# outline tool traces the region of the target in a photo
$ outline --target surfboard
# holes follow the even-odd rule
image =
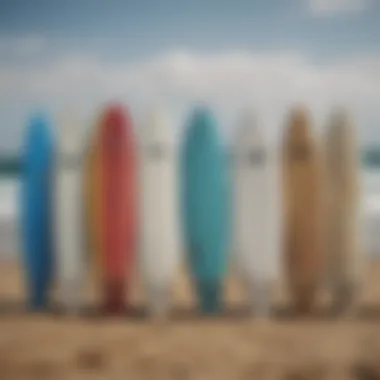
[[[343,110],[335,110],[331,116],[326,135],[326,163],[328,180],[329,202],[327,224],[328,222],[328,243],[327,247],[329,280],[331,285],[334,298],[334,308],[338,311],[342,311],[352,305],[355,298],[355,293],[359,288],[363,279],[363,268],[364,264],[363,251],[361,245],[362,240],[361,231],[360,178],[359,153],[355,127]]]
[[[208,315],[220,312],[222,308],[222,300],[223,282],[227,270],[230,233],[229,227],[230,219],[227,157],[223,148],[214,117],[208,108],[197,108],[191,116],[182,147],[181,169],[182,181],[182,193],[184,228],[184,240],[191,273],[199,300],[201,310]]]
[[[311,312],[315,306],[316,296],[323,272],[323,236],[322,231],[324,204],[322,162],[321,153],[309,119],[309,114],[305,109],[297,108],[291,113],[289,125],[285,135],[284,144],[284,175],[285,224],[285,265],[289,289],[297,311],[301,313]]]
[[[84,232],[83,219],[83,199],[82,188],[83,182],[82,178],[83,172],[83,147],[78,120],[72,117],[62,121],[58,129],[58,141],[55,159],[55,170],[54,174],[55,182],[54,216],[55,236],[56,269],[57,279],[56,284],[60,303],[65,311],[75,313],[79,311],[83,301],[84,271],[85,263],[83,237]]]
[[[142,127],[140,156],[141,196],[141,250],[140,255],[141,271],[148,300],[148,305],[151,315],[162,317],[168,312],[172,286],[175,272],[179,264],[180,253],[179,226],[179,207],[177,165],[177,154],[174,141],[173,126],[168,114],[162,109],[156,108],[149,113],[146,124]]]
[[[243,116],[241,122],[236,131],[233,160],[234,173],[234,243],[235,263],[241,278],[246,285],[251,309],[261,315],[267,315],[270,310],[270,299],[273,286],[278,276],[280,218],[281,214],[279,206],[278,183],[277,184],[278,164],[274,149],[270,147],[268,139],[263,128],[258,125],[252,112],[246,112]]]
[[[42,309],[48,306],[53,270],[53,255],[51,229],[51,216],[52,174],[53,138],[51,132],[51,123],[45,115],[39,114],[34,116],[29,120],[23,155],[23,160],[21,202],[21,239],[23,243],[25,273],[29,307],[33,309]]]
[[[101,165],[100,142],[100,132],[98,127],[99,121],[98,119],[93,122],[85,140],[84,157],[83,189],[84,199],[83,219],[84,221],[84,233],[85,249],[89,264],[89,272],[96,288],[95,292],[98,296],[102,292],[102,288],[99,283],[102,273],[101,257],[104,252],[104,230],[103,226],[104,218],[102,211],[101,195],[103,191],[103,183]]]
[[[137,240],[137,204],[136,151],[132,121],[127,111],[121,105],[110,105],[100,119],[97,131],[89,153],[90,162],[86,164],[91,169],[88,174],[87,185],[93,186],[86,190],[89,200],[87,205],[90,217],[90,224],[91,246],[93,250],[95,265],[99,276],[98,281],[102,289],[102,297],[105,311],[109,313],[119,313],[123,310],[131,279]]]

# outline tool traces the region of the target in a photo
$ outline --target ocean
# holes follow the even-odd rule
[[[19,217],[20,179],[16,177],[0,177],[0,259],[17,259],[21,249],[20,238]],[[363,238],[364,248],[367,254],[371,256],[380,254],[380,168],[363,169],[362,181],[363,179],[363,197],[362,201],[363,209]]]
[[[20,243],[19,212],[20,182],[21,183],[20,179],[12,177],[0,177],[0,258],[16,258],[19,253],[21,248]]]

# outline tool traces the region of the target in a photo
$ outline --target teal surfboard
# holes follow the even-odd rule
[[[201,309],[205,314],[212,314],[220,312],[222,307],[222,299],[223,281],[226,274],[228,261],[227,257],[229,246],[229,200],[227,156],[223,148],[217,128],[216,122],[211,112],[205,108],[197,108],[191,116],[182,147],[181,167],[182,187],[182,199],[185,249],[186,248],[189,266],[194,282]]]
[[[23,153],[22,187],[21,196],[21,234],[24,250],[23,254],[29,305],[33,310],[43,309],[48,306],[49,296],[53,274],[53,257],[51,228],[52,192],[52,181],[53,139],[51,131],[52,124],[44,114],[36,114],[29,120]]]

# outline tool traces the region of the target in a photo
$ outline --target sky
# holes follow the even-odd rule
[[[274,136],[280,135],[287,111],[292,105],[301,103],[309,107],[317,130],[323,130],[333,107],[346,107],[357,125],[361,141],[367,143],[380,142],[380,0],[192,0],[146,0],[124,1],[78,0],[54,1],[0,0],[0,152],[17,152],[22,143],[23,133],[28,117],[36,110],[47,110],[58,127],[65,114],[74,113],[79,121],[78,128],[88,128],[101,107],[111,101],[120,101],[129,107],[136,123],[140,123],[150,106],[163,105],[171,112],[178,128],[182,127],[184,117],[194,102],[206,102],[213,108],[227,139],[233,134],[240,112],[246,108],[252,109],[259,123]]]

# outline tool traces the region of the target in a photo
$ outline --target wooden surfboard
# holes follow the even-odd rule
[[[83,148],[78,121],[73,117],[63,121],[58,130],[58,142],[55,158],[54,175],[55,181],[54,192],[55,196],[54,201],[55,237],[56,267],[57,279],[56,283],[58,290],[59,300],[66,312],[78,312],[83,301],[84,269],[83,235],[84,231],[82,214],[83,206],[82,181],[83,167],[82,157],[83,153]]]
[[[262,315],[268,314],[270,310],[270,301],[271,291],[278,275],[279,259],[279,237],[281,216],[279,205],[278,185],[276,177],[278,173],[277,160],[274,150],[270,147],[264,129],[257,125],[253,113],[247,112],[237,130],[235,141],[234,158],[234,248],[237,268],[243,281],[246,285],[252,310]]]
[[[101,257],[104,252],[104,228],[102,227],[104,222],[104,217],[102,213],[101,203],[101,195],[103,191],[103,183],[101,166],[100,141],[100,131],[97,127],[99,122],[98,120],[88,134],[88,139],[85,146],[83,183],[84,205],[85,237],[86,249],[89,258],[91,277],[94,279],[98,295],[102,290],[99,283],[102,273],[102,266]]]
[[[230,210],[228,181],[227,156],[222,146],[214,117],[208,109],[202,108],[195,110],[190,120],[182,149],[182,192],[184,227],[184,237],[190,268],[195,285],[202,311],[207,314],[213,314],[219,312],[222,307],[222,300],[223,284],[227,269],[230,234],[229,224],[230,220],[229,215]]]
[[[328,186],[329,204],[327,217],[328,229],[327,262],[329,278],[334,297],[334,309],[341,312],[353,303],[356,291],[362,283],[364,260],[363,256],[361,232],[360,177],[360,158],[357,139],[354,126],[343,111],[336,110],[331,117],[326,136],[326,163]]]
[[[146,125],[142,127],[140,156],[141,196],[141,241],[140,266],[147,296],[150,313],[155,316],[163,316],[169,310],[170,294],[175,272],[178,267],[180,255],[179,234],[179,210],[177,166],[177,154],[175,146],[173,126],[169,117],[163,110],[158,108],[151,111],[148,117]]]
[[[26,282],[29,306],[33,309],[39,309],[46,308],[48,304],[54,265],[52,234],[51,228],[52,224],[52,160],[54,149],[50,122],[43,114],[32,117],[29,121],[23,155],[21,214],[21,237],[24,249],[23,257],[26,275]]]
[[[91,245],[95,259],[95,265],[99,274],[99,282],[102,288],[102,297],[105,311],[112,313],[119,313],[124,309],[125,288],[129,289],[135,255],[137,232],[137,203],[136,152],[135,142],[131,118],[123,107],[114,104],[106,109],[100,120],[91,149],[89,167],[89,177],[87,184],[93,187],[85,192],[89,195],[88,208],[90,219],[90,225]]]
[[[304,109],[298,108],[292,111],[284,142],[284,155],[283,159],[284,169],[285,233],[285,265],[289,288],[297,311],[301,313],[311,312],[315,304],[318,287],[322,277],[324,255],[323,248],[323,224],[324,198],[322,164],[322,158],[310,122],[308,112]]]

